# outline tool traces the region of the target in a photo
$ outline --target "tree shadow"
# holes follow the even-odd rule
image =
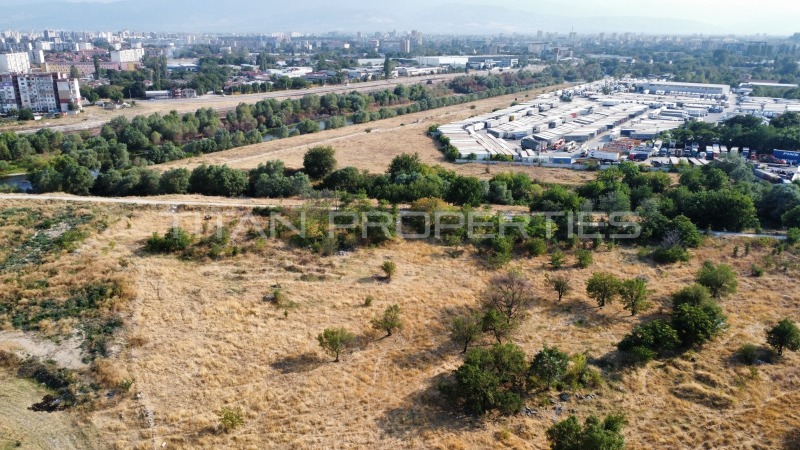
[[[443,373],[429,380],[424,389],[411,394],[404,399],[404,406],[393,408],[377,419],[377,424],[385,435],[404,440],[420,437],[431,431],[445,430],[449,432],[461,432],[480,427],[481,423],[480,419],[469,415],[462,411],[450,408],[450,403],[439,391],[439,386],[449,377],[449,373]]]
[[[800,427],[791,431],[784,437],[783,444],[783,450],[800,450]]]
[[[325,361],[323,360],[315,353],[308,352],[302,354],[284,357],[270,364],[272,368],[284,374],[291,374],[309,372],[314,370],[324,364]]]

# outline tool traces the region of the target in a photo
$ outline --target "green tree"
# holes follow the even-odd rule
[[[458,345],[463,346],[462,353],[466,353],[470,344],[477,339],[482,331],[482,317],[478,314],[470,314],[468,315],[454,318],[451,323],[449,328],[451,340]]]
[[[699,246],[702,242],[703,237],[699,230],[689,218],[683,215],[679,215],[673,219],[670,224],[673,229],[676,230],[682,244],[687,247],[695,248]]]
[[[528,366],[524,351],[514,344],[497,344],[489,349],[481,348],[473,348],[468,351],[463,364],[455,371],[454,382],[442,385],[439,390],[452,399],[461,403],[471,413],[480,415],[492,410],[498,410],[506,414],[516,413],[522,405],[522,395],[526,389],[525,379]]]
[[[715,302],[709,302],[699,306],[695,306],[687,303],[679,306],[673,311],[671,318],[671,324],[678,334],[682,344],[688,347],[697,344],[703,344],[718,334],[726,326],[726,318],[721,309]]]
[[[504,314],[495,309],[490,309],[483,314],[481,323],[482,331],[490,333],[494,336],[498,343],[500,343],[512,333],[517,325],[517,322],[509,322]]]
[[[373,319],[371,323],[373,328],[377,330],[385,331],[388,336],[392,336],[393,332],[401,328],[402,324],[400,317],[401,311],[399,306],[397,304],[389,306],[380,317]]]
[[[569,294],[572,290],[572,286],[569,277],[565,275],[561,275],[551,276],[547,273],[545,276],[545,284],[555,291],[558,297],[559,303],[565,295]]]
[[[388,79],[391,78],[393,72],[395,67],[395,63],[387,56],[386,56],[383,67],[384,73],[384,78]]]
[[[766,331],[767,343],[775,349],[779,356],[782,356],[784,348],[792,351],[796,351],[800,350],[800,330],[794,322],[787,318],[778,323],[777,325]]]
[[[570,356],[558,349],[559,348],[546,346],[534,356],[530,366],[530,374],[542,384],[547,387],[551,386],[561,378],[566,373],[570,360]]]
[[[484,185],[479,179],[469,176],[456,176],[451,182],[449,187],[445,195],[445,200],[456,205],[461,205],[478,206],[483,202],[484,196]]]
[[[335,357],[334,362],[339,362],[340,353],[351,343],[354,338],[353,334],[343,328],[328,328],[318,335],[317,339],[320,346],[327,352]]]
[[[94,57],[93,55],[94,73],[94,79],[98,81],[101,77],[101,69],[99,57],[96,54]]]
[[[18,110],[16,116],[18,121],[27,121],[34,120],[34,114],[32,110],[28,108],[20,108],[22,109]]]
[[[321,179],[333,172],[336,168],[335,150],[329,146],[319,146],[310,149],[305,153],[303,161],[304,171],[309,177],[316,180]]]
[[[605,272],[595,272],[590,278],[587,283],[586,290],[589,297],[597,301],[598,305],[602,308],[611,303],[619,295],[620,281],[617,277],[612,274]]]
[[[646,281],[640,278],[633,278],[621,282],[619,289],[619,294],[625,309],[629,310],[634,317],[637,313],[646,309],[650,306],[649,298],[649,294]]]
[[[709,261],[706,261],[696,276],[696,281],[707,288],[710,293],[714,298],[718,299],[736,292],[738,284],[736,274],[730,266],[723,264],[715,265]]]
[[[190,172],[184,168],[177,168],[166,171],[162,174],[159,181],[159,193],[164,194],[187,194],[189,186]]]
[[[552,450],[623,450],[625,446],[625,441],[621,431],[626,422],[623,415],[609,415],[601,422],[596,416],[589,416],[582,427],[575,416],[571,416],[564,420],[555,424],[547,430],[546,434]]]
[[[69,77],[73,79],[75,79],[80,78],[80,74],[76,66],[74,64],[70,66]]]

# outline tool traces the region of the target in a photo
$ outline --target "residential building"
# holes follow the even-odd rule
[[[110,52],[111,56],[111,62],[118,63],[132,63],[141,61],[144,55],[144,50],[141,48],[133,48],[135,49],[122,50],[114,51]]]
[[[0,75],[0,113],[8,113],[9,110],[26,108],[38,113],[50,113],[69,112],[71,103],[79,110],[81,106],[80,91],[78,81],[60,73],[32,73],[28,74],[10,74]]]
[[[12,53],[0,54],[0,73],[26,73],[30,72],[30,62],[28,53],[22,52],[18,53]]]

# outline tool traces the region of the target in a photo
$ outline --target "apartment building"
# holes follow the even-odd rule
[[[137,62],[141,61],[144,55],[144,49],[140,48],[133,48],[135,49],[122,50],[114,51],[110,52],[111,57],[111,61],[115,63],[130,63]]]
[[[0,75],[0,113],[7,114],[12,108],[17,110],[26,108],[38,113],[52,113],[69,112],[71,103],[78,109],[82,108],[78,81],[60,73],[33,73],[29,74],[6,74]]]
[[[30,61],[28,53],[24,52],[20,52],[18,53],[12,53],[0,54],[0,73],[26,73],[30,72]]]

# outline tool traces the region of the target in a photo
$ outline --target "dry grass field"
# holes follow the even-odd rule
[[[336,151],[338,167],[352,166],[375,173],[384,173],[392,158],[403,153],[418,153],[423,161],[430,164],[440,164],[461,174],[489,178],[495,173],[505,171],[522,172],[543,182],[573,185],[582,183],[593,178],[591,173],[548,168],[507,165],[492,166],[487,173],[487,166],[479,164],[454,164],[446,162],[433,140],[425,134],[431,125],[449,123],[508,106],[515,100],[522,101],[542,91],[537,91],[508,95],[482,101],[421,112],[378,121],[242,147],[160,165],[155,167],[162,170],[178,167],[194,168],[202,164],[226,164],[232,167],[248,169],[269,160],[282,160],[289,167],[302,168],[303,155],[309,148],[321,145],[331,145]],[[558,89],[552,87],[546,90]]]
[[[235,448],[547,448],[544,432],[554,421],[572,413],[581,416],[623,411],[630,421],[624,432],[630,448],[787,448],[800,427],[800,355],[788,353],[781,363],[760,365],[755,373],[735,362],[731,355],[742,343],[764,344],[763,329],[785,316],[800,317],[800,298],[795,292],[796,267],[791,255],[787,272],[772,268],[761,278],[750,277],[750,265],[770,258],[770,248],[755,248],[747,257],[732,258],[733,240],[708,240],[688,263],[658,267],[639,261],[635,248],[620,247],[596,253],[592,268],[573,269],[574,257],[569,255],[567,272],[577,289],[559,304],[543,286],[547,257],[515,259],[510,265],[526,274],[537,288],[540,297],[523,326],[512,338],[531,356],[546,344],[598,358],[614,350],[614,344],[636,324],[669,311],[668,294],[691,282],[704,258],[730,263],[739,275],[739,292],[721,302],[729,317],[729,329],[702,350],[620,374],[606,373],[606,386],[563,402],[555,394],[526,402],[535,414],[475,419],[447,409],[435,386],[463,360],[447,337],[445,322],[475,305],[494,271],[486,268],[472,248],[454,249],[420,241],[397,241],[378,247],[324,258],[270,239],[260,250],[218,260],[188,260],[142,253],[143,242],[153,231],[164,232],[173,222],[166,208],[147,207],[125,212],[104,231],[85,240],[78,253],[62,255],[65,264],[75,258],[90,258],[97,267],[117,267],[130,278],[137,295],[126,305],[125,322],[112,355],[99,370],[107,379],[130,377],[136,381],[127,395],[102,398],[84,426],[99,433],[101,442],[115,448]],[[600,311],[584,294],[583,285],[594,270],[612,271],[624,278],[646,276],[656,307],[633,319],[616,303]],[[356,345],[336,363],[320,350],[315,338],[325,327],[344,326],[357,335]],[[403,308],[403,329],[387,339],[369,328],[369,321],[393,303]],[[216,411],[227,405],[243,409],[246,424],[228,434],[219,431]],[[293,305],[284,310],[263,299],[278,284]],[[385,260],[397,262],[398,275],[389,283],[375,278]],[[200,223],[220,210],[191,208]],[[368,295],[375,299],[371,306],[363,306]]]

